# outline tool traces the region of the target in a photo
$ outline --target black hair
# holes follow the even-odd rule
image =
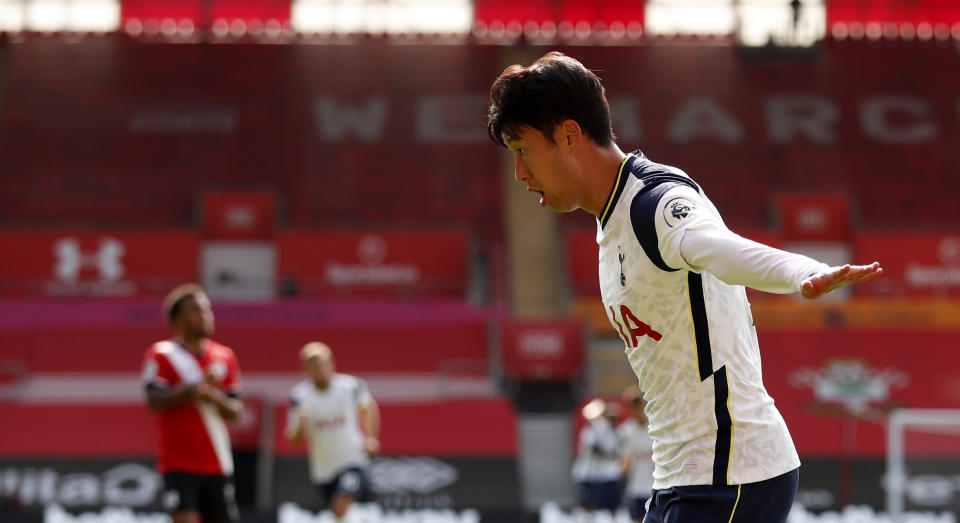
[[[185,302],[191,298],[195,299],[201,295],[205,295],[204,289],[198,285],[194,284],[185,284],[177,287],[168,293],[164,301],[164,308],[168,321],[172,323],[179,314]]]
[[[541,131],[552,144],[555,127],[568,118],[577,122],[581,128],[597,145],[604,146],[612,144],[615,138],[612,128],[609,105],[599,78],[578,61],[559,52],[554,51],[546,54],[527,67],[516,64],[507,67],[491,86],[488,107],[488,134],[492,140],[504,147],[509,139],[517,139],[520,128],[526,126]]]

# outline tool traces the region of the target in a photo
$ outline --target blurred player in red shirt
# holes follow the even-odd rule
[[[234,497],[232,448],[224,420],[236,420],[242,412],[242,403],[239,399],[241,387],[238,362],[232,350],[209,339],[214,330],[214,320],[209,300],[201,286],[188,284],[177,287],[169,293],[164,301],[164,310],[175,334],[175,338],[155,343],[145,354],[143,373],[148,407],[158,415],[158,471],[164,476],[165,488],[162,502],[165,509],[172,514],[174,523],[214,523],[238,521],[239,517]]]

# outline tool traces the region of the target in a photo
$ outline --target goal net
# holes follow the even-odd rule
[[[886,490],[886,507],[893,523],[905,522],[904,513],[909,512],[950,512],[960,517],[960,409],[901,409],[891,412],[888,423]]]

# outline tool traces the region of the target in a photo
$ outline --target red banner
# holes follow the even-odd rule
[[[600,296],[599,279],[599,248],[596,242],[596,230],[570,230],[565,235],[566,249],[570,280],[574,293],[579,296]]]
[[[340,297],[373,295],[388,296],[426,295],[433,296],[462,296],[467,286],[467,238],[463,232],[342,232],[296,231],[279,234],[277,240],[280,277],[286,284],[302,294]]]
[[[8,230],[0,232],[0,244],[14,247],[0,260],[0,294],[12,295],[87,296],[125,296],[161,294],[178,284],[196,280],[198,276],[198,254],[199,242],[195,233],[183,231],[147,231],[134,233],[126,231],[103,231],[97,232]]]
[[[329,325],[306,326],[277,324],[221,325],[212,338],[236,350],[242,371],[300,373],[302,367],[296,352],[308,341],[322,341],[330,345],[335,354],[338,368],[350,373],[404,373],[443,374],[447,376],[485,376],[488,372],[488,339],[486,322],[447,322],[437,325],[411,325],[379,324],[372,317],[370,323],[337,326]],[[0,331],[0,359],[24,362],[31,372],[58,373],[106,372],[138,372],[142,363],[142,355],[153,343],[174,336],[170,330],[163,326],[158,305],[155,311],[156,327],[84,327],[42,328]]]
[[[215,46],[200,54],[187,46],[138,44],[109,37],[68,44],[35,38],[11,47],[5,70],[5,109],[0,124],[0,173],[21,173],[0,192],[0,220],[24,222],[115,223],[185,226],[191,221],[197,186],[262,186],[266,172],[296,227],[323,227],[343,223],[457,223],[485,238],[501,235],[501,153],[487,139],[483,123],[487,88],[505,64],[497,46],[395,46],[372,40],[348,46]],[[731,227],[760,227],[770,222],[769,202],[782,187],[850,193],[852,207],[870,227],[960,223],[954,176],[945,176],[944,166],[951,166],[958,137],[956,98],[960,85],[956,53],[951,46],[914,41],[875,45],[859,42],[825,42],[816,60],[744,60],[729,46],[579,46],[559,48],[602,74],[621,148],[641,147],[651,159],[683,168],[705,189]],[[328,74],[351,64],[366,65],[341,75]],[[659,82],[637,82],[637,66],[646,76]],[[71,75],[54,75],[65,63],[70,64]],[[90,151],[111,143],[109,154]],[[139,82],[117,82],[116,78],[144,78]]]
[[[213,239],[242,239],[263,240],[273,237],[276,220],[276,195],[271,192],[256,192],[224,191],[205,194],[203,220],[204,236]]]
[[[514,456],[517,452],[516,414],[512,403],[506,398],[470,399],[404,404],[390,404],[380,405],[382,422],[381,443],[381,453],[389,455],[415,454],[425,454],[433,456]],[[275,436],[276,451],[279,456],[302,455],[306,451],[303,445],[291,445],[284,439],[282,431],[287,418],[286,406],[278,406],[276,416],[277,424]]]
[[[784,239],[792,241],[848,241],[850,234],[849,202],[846,196],[835,194],[800,193],[780,194],[777,198],[781,229]]]
[[[574,379],[581,370],[583,362],[583,333],[580,321],[562,320],[508,320],[501,325],[501,352],[505,369],[511,377],[524,381],[568,381]]]
[[[759,337],[764,369],[764,383],[786,421],[801,455],[840,455],[881,456],[885,448],[886,415],[893,408],[957,408],[960,402],[960,372],[955,365],[944,363],[955,360],[960,332],[953,330],[869,330],[837,329],[826,331],[764,331],[761,327]],[[931,453],[957,450],[958,439],[950,437],[951,448],[926,448]]]
[[[130,457],[153,456],[156,448],[156,421],[145,405],[31,404],[0,402],[0,419],[16,421],[5,424],[0,433],[0,457],[100,457],[117,456]],[[496,399],[471,399],[404,404],[384,404],[380,406],[382,421],[382,453],[387,454],[403,454],[512,456],[516,454],[517,438],[515,412],[510,400]],[[257,448],[263,404],[246,399],[244,417],[229,425],[234,448]],[[276,447],[279,455],[303,455],[303,447],[288,445],[282,433],[286,420],[286,406],[280,405],[275,410]]]
[[[855,286],[855,291],[862,295],[879,296],[898,295],[946,297],[960,295],[960,235],[921,233],[906,234],[884,233],[864,233],[857,238],[855,244],[855,258],[864,263],[879,261],[884,269],[884,275],[866,285]]]
[[[937,33],[946,33],[951,25],[960,21],[960,7],[955,0],[924,0],[920,2],[905,2],[893,0],[880,1],[874,0],[832,0],[828,3],[827,14],[828,29],[838,23],[850,24],[850,34],[857,34],[853,24],[859,24],[862,32],[864,24],[873,23],[878,24],[877,31],[881,30],[880,24],[893,24],[893,32],[907,38],[907,29],[901,29],[901,24],[906,23],[909,28],[909,34],[912,39],[913,24],[926,24],[931,31],[937,26]],[[884,29],[885,34],[890,29]]]
[[[177,1],[163,0],[124,0],[121,4],[121,20],[124,26],[129,28],[131,22],[140,26],[155,24],[160,28],[161,23],[171,23],[182,31],[186,28],[202,27],[206,24],[219,23],[231,24],[238,20],[243,22],[244,31],[249,26],[256,35],[254,28],[259,27],[262,32],[265,23],[276,26],[278,32],[281,24],[288,21],[290,16],[291,0],[245,0],[241,2],[226,0],[181,0]]]

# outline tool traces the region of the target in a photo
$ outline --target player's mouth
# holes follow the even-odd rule
[[[528,186],[526,191],[534,192],[538,193],[540,196],[539,205],[543,208],[546,204],[546,199],[544,191],[535,189],[532,187]]]

